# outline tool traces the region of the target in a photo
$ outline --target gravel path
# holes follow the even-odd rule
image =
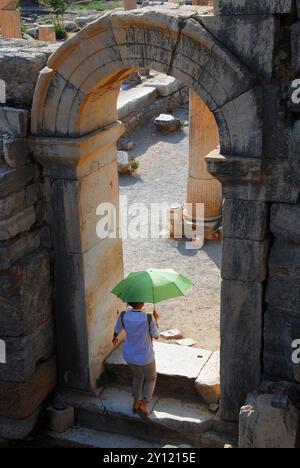
[[[200,348],[215,350],[220,346],[219,330],[220,316],[220,282],[221,242],[207,242],[202,250],[186,250],[184,241],[179,241],[168,239],[126,239],[124,243],[124,251],[125,273],[148,268],[172,268],[190,278],[194,285],[188,296],[159,304],[158,309],[160,313],[160,327],[161,331],[171,328],[177,328],[187,337],[194,339]],[[185,202],[188,165],[188,126],[181,132],[169,135],[157,134],[154,124],[149,123],[146,127],[136,132],[130,139],[136,144],[130,154],[138,159],[141,164],[135,176],[120,176],[120,189],[121,195],[127,195],[129,204],[140,201],[150,207],[152,202],[167,202],[171,205]],[[188,107],[175,110],[173,114],[183,120],[188,120]]]

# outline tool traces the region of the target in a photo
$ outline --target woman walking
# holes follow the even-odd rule
[[[125,329],[126,337],[123,349],[123,355],[133,374],[133,395],[134,399],[133,412],[139,414],[144,417],[148,417],[149,413],[148,407],[153,395],[157,378],[155,357],[152,339],[158,339],[160,335],[157,327],[158,313],[154,311],[153,316],[144,312],[144,303],[139,303],[133,302],[128,304],[128,309],[120,314],[115,329],[113,340],[114,347],[118,344],[118,335]]]

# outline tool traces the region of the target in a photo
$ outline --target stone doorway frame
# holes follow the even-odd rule
[[[227,220],[234,215],[236,199],[240,203],[246,202],[261,179],[262,145],[261,89],[247,68],[204,28],[201,13],[197,8],[160,10],[145,9],[137,11],[110,13],[89,25],[59,48],[50,58],[47,67],[41,71],[35,92],[31,120],[32,146],[35,158],[43,165],[51,207],[56,281],[55,306],[59,379],[60,385],[88,391],[94,389],[105,358],[111,350],[111,333],[117,305],[114,299],[106,297],[109,289],[123,275],[122,242],[118,240],[99,240],[95,234],[96,206],[102,201],[118,203],[116,143],[123,132],[123,126],[117,119],[117,100],[121,81],[139,68],[149,68],[173,76],[197,93],[215,116],[220,136],[220,153],[207,159],[209,171],[223,184]],[[237,240],[233,233],[224,239],[221,302],[221,414],[224,419],[235,420],[248,392],[256,388],[261,379],[262,321],[263,286],[267,268],[266,247],[259,234],[260,220],[255,218],[257,238],[244,232]]]

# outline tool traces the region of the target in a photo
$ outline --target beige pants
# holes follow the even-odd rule
[[[133,374],[133,395],[136,399],[145,401],[150,402],[152,398],[154,391],[157,379],[156,364],[154,360],[151,364],[145,365],[143,366],[128,364]]]

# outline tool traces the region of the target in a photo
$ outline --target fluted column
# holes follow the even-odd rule
[[[204,203],[205,237],[208,239],[214,238],[214,233],[219,226],[221,216],[222,194],[221,184],[208,173],[205,157],[208,154],[219,145],[219,139],[218,128],[214,116],[199,96],[190,90],[190,123],[189,146],[189,167],[188,180],[187,203],[192,205],[192,209],[185,210],[185,220],[196,222],[196,203]]]

